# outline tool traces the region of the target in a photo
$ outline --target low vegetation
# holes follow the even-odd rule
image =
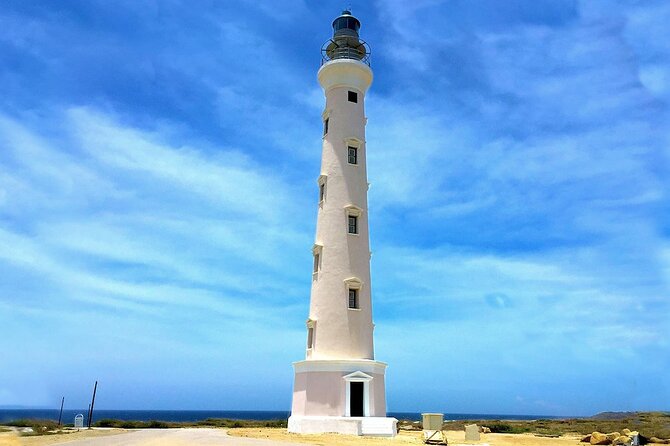
[[[241,420],[214,418],[209,418],[195,422],[169,422],[153,420],[151,421],[129,421],[114,419],[102,419],[92,424],[96,427],[108,427],[130,429],[156,428],[204,427],[233,428],[275,427],[279,428],[287,426],[287,420],[267,420],[263,421],[247,420]]]
[[[192,425],[212,427],[237,428],[255,428],[264,427],[287,428],[287,420],[267,420],[263,421],[245,420],[219,419],[220,418],[208,418],[208,419],[195,423]]]
[[[625,428],[636,431],[646,438],[670,439],[670,412],[633,412],[615,413],[609,412],[587,418],[567,419],[544,419],[528,421],[506,420],[469,420],[451,421],[444,423],[444,430],[463,430],[465,425],[474,423],[487,427],[494,433],[503,433],[516,434],[529,433],[541,436],[557,436],[571,433],[585,435],[595,432],[621,432]],[[95,422],[94,427],[103,427],[129,429],[198,427],[237,428],[287,428],[287,420],[268,420],[262,421],[209,418],[204,420],[194,422],[132,421],[112,419],[102,419]],[[44,435],[62,432],[54,420],[20,419],[5,424],[21,428],[30,427],[33,432],[27,432],[23,435]],[[421,428],[420,424],[409,420],[402,420],[400,424],[401,429],[415,430]]]
[[[5,423],[6,425],[21,428],[29,428],[33,430],[21,434],[27,436],[48,435],[58,433],[60,432],[60,428],[56,422],[52,420],[40,419],[20,419]]]
[[[570,433],[586,435],[595,432],[620,432],[625,428],[638,432],[645,437],[670,438],[670,412],[629,412],[615,413],[609,412],[587,418],[569,419],[543,419],[530,421],[502,420],[468,420],[445,422],[444,429],[450,430],[464,430],[464,425],[473,423],[490,428],[493,433],[532,433],[538,435],[554,436]]]

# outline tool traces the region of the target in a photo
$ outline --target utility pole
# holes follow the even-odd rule
[[[95,399],[96,395],[98,381],[97,383],[97,379],[94,386],[92,401],[89,408],[88,421],[88,426],[89,430],[91,428],[92,420],[92,416],[94,408]]]
[[[58,427],[62,426],[61,425],[62,418],[62,414],[64,402],[64,395],[62,398],[60,410],[58,422]]]

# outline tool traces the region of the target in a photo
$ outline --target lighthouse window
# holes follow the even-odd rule
[[[325,136],[328,132],[329,122],[329,118],[326,118],[324,121],[324,128],[323,133]]]
[[[348,298],[348,307],[351,309],[358,309],[359,307],[358,290],[356,289],[349,289],[348,292],[349,293]]]
[[[307,347],[309,349],[311,349],[313,347],[314,329],[313,327],[308,327]]]
[[[320,255],[319,253],[315,253],[314,256],[313,271],[314,273],[318,272],[319,269]]]
[[[357,92],[352,91],[348,91],[348,101],[350,102],[357,103],[358,101],[358,96]]]
[[[351,164],[357,164],[357,147],[348,146],[348,163]]]
[[[358,234],[358,218],[357,216],[349,215],[348,218],[348,233],[353,234]]]
[[[319,201],[322,202],[324,201],[325,197],[325,183],[321,183],[319,186]]]

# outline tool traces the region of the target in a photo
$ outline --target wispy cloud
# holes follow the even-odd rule
[[[54,6],[15,5],[0,7],[0,82],[0,348],[14,367],[0,369],[0,403],[44,404],[64,388],[84,401],[80,382],[97,375],[109,389],[100,402],[108,407],[287,408],[290,400],[291,361],[302,358],[310,281],[310,251],[314,229],[323,96],[315,80],[320,46],[342,5],[294,1],[277,10],[275,3],[224,3],[200,10],[178,3],[153,4],[88,2]],[[670,262],[668,235],[668,110],[666,25],[670,11],[665,1],[623,2],[616,8],[596,2],[515,1],[376,1],[351,5],[363,21],[362,36],[372,44],[375,81],[366,101],[377,357],[390,363],[388,396],[391,410],[581,414],[603,410],[656,408],[668,390]],[[68,358],[49,347],[53,341],[80,344],[79,354]],[[425,367],[427,342],[434,367]],[[415,382],[434,382],[430,389],[417,389]]]

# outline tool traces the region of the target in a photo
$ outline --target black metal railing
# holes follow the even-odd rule
[[[322,65],[331,60],[344,59],[350,59],[357,60],[370,66],[370,58],[371,54],[369,45],[365,41],[359,40],[357,46],[353,46],[348,44],[343,45],[332,39],[329,39],[322,47],[321,52],[322,56],[321,61],[321,65]]]

